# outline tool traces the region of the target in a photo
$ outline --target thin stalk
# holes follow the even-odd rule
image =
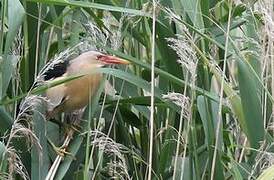
[[[38,71],[38,66],[39,50],[40,34],[41,20],[41,16],[42,4],[38,3],[38,9],[39,7],[38,12],[39,10],[38,14],[39,12],[38,17],[37,29],[36,44],[36,49],[35,60],[35,64],[34,79],[35,79],[37,75]]]
[[[271,93],[273,97],[274,94],[274,59],[273,54],[274,56],[273,47],[273,37],[272,35],[271,37],[271,32],[269,32],[270,35],[268,35],[268,40],[269,42],[267,43],[269,48],[269,53],[268,55],[270,59],[271,67]],[[272,114],[274,114],[274,106],[272,103]],[[271,17],[273,17],[273,12],[271,9],[270,13],[271,11]],[[270,8],[270,9],[273,8],[273,4]],[[267,30],[267,27],[266,28]]]
[[[188,135],[190,131],[190,125],[191,117],[187,117],[188,121],[187,120],[188,124],[187,122],[186,133],[185,142],[183,154],[182,170],[183,170],[181,174],[180,179],[181,180],[183,179],[185,164],[186,157],[187,147],[189,141],[188,137],[189,139]],[[189,116],[191,116],[190,114],[192,113],[190,111]]]
[[[181,109],[182,107],[180,117],[179,128],[177,141],[176,150],[174,165],[173,178],[173,180],[175,180],[176,176],[177,164],[179,154],[180,144],[181,135],[182,131],[183,123],[184,112],[185,106],[184,108],[185,103],[183,103],[183,107],[182,105]],[[187,85],[186,87],[185,85],[183,95],[186,96]],[[189,72],[187,72],[186,77],[186,81],[187,81],[189,74]],[[184,170],[185,169],[180,170],[183,172]]]
[[[152,55],[151,62],[151,95],[150,118],[150,134],[149,153],[148,172],[148,180],[151,180],[152,168],[153,143],[153,139],[154,117],[154,97],[155,75],[155,68],[154,70],[155,64],[155,43],[156,25],[156,0],[153,0],[153,13],[152,34],[151,51]]]
[[[263,101],[262,104],[263,120],[264,124],[264,128],[267,128],[267,106],[267,92],[264,91],[264,93],[262,93],[262,97]],[[273,61],[273,59],[270,60],[270,64],[267,64],[269,63],[268,58],[264,58],[263,65],[265,68],[265,72],[263,69],[262,75],[263,80],[264,74],[265,76],[266,77],[268,76],[270,69],[272,73],[271,74],[273,75],[274,66]],[[269,41],[269,47],[268,45],[266,54],[263,54],[263,57],[267,57],[267,54],[271,51],[272,47],[271,43],[272,43],[270,39]],[[269,78],[265,78],[265,83],[264,83],[266,88],[268,89],[268,79]],[[271,78],[272,82],[271,84],[273,85],[274,82],[273,78]],[[271,86],[272,94],[273,97],[273,90],[274,90]],[[271,46],[271,50],[270,48]],[[270,65],[270,68],[269,66]],[[273,114],[273,111],[272,112]]]
[[[0,53],[1,55],[3,51],[4,35],[4,26],[5,24],[4,19],[5,21],[6,8],[7,0],[2,0],[1,6],[2,4],[1,10],[2,14],[1,12],[1,22],[0,37]]]
[[[218,146],[218,142],[220,137],[219,138],[219,133],[221,124],[222,112],[222,105],[224,89],[224,85],[226,68],[227,56],[228,52],[229,38],[230,26],[231,21],[232,1],[229,6],[228,23],[227,28],[227,32],[225,33],[226,37],[225,46],[225,51],[224,58],[222,75],[220,93],[220,100],[218,110],[218,115],[217,119],[218,119],[216,131],[216,137],[214,150],[212,166],[211,171],[211,180],[215,179],[214,178],[214,175],[216,162]]]
[[[205,179],[206,176],[207,168],[204,168],[204,170],[202,174],[201,180]],[[207,167],[209,162],[209,159],[207,159],[205,165],[205,167]]]
[[[245,147],[246,147],[247,142],[247,138],[245,137],[244,141],[241,152],[239,158],[238,162],[241,163],[244,157],[244,153],[246,149]]]
[[[193,155],[194,162],[194,166],[191,166],[191,174],[193,174],[192,168],[195,168],[196,179],[200,179],[199,161],[198,157],[197,146],[197,139],[194,127],[195,127],[195,122],[196,121],[192,120],[196,118],[192,116],[195,115],[193,111],[194,111],[194,99],[196,99],[196,92],[194,88],[195,86],[195,79],[194,74],[192,74],[191,83],[190,82],[191,92],[192,92],[191,95],[189,111],[188,124],[188,128],[187,133],[188,135],[190,132],[190,137],[187,137],[187,139],[190,138],[190,143],[192,146],[192,151],[191,155]],[[185,164],[185,162],[184,161],[183,168]],[[181,180],[183,177],[184,176],[181,176]],[[186,147],[187,145],[188,143],[186,143]],[[185,153],[184,156],[186,155]],[[186,152],[186,149],[185,150]],[[184,159],[185,161],[185,158]]]
[[[44,61],[45,61],[44,63],[45,65],[48,60],[49,53],[51,42],[53,35],[54,27],[51,27],[49,32],[48,43],[46,50]]]
[[[91,128],[91,123],[92,113],[91,106],[87,106],[89,107],[88,112],[87,132],[86,145],[85,159],[84,174],[84,180],[88,180],[89,178],[88,179],[89,172],[88,174],[89,170],[89,158],[90,144]],[[91,92],[89,95],[89,101],[90,103],[92,98],[91,96]]]
[[[195,121],[192,119],[195,119],[195,115],[193,111],[194,104],[194,100],[196,96],[196,94],[194,90],[192,88],[191,102],[191,106],[190,104],[191,109],[190,113],[190,117],[189,121],[191,121],[190,124],[190,128],[191,138],[192,142],[191,142],[193,149],[192,153],[194,157],[194,165],[196,177],[197,180],[201,179],[200,178],[200,176],[199,161],[197,149],[197,139],[195,125]]]
[[[24,76],[23,74],[24,79],[23,88],[24,92],[27,91],[28,87],[30,86],[29,81],[30,83],[29,72],[30,72],[29,69],[30,65],[29,67],[29,51],[28,34],[28,25],[27,16],[25,16],[23,26],[24,44],[23,42],[24,46]],[[23,1],[24,8],[27,9],[26,1]]]
[[[88,169],[90,169],[93,161],[92,162],[93,158],[93,154],[95,149],[95,145],[93,145],[93,146],[90,153],[88,164]],[[105,104],[106,100],[106,97],[107,95],[105,91],[103,99],[102,106],[98,120],[99,120],[99,122],[102,117]],[[94,139],[96,139],[98,134],[97,132],[99,128],[100,123],[98,122],[97,126],[96,127],[96,133],[94,137]],[[110,78],[109,74],[108,77],[105,79],[109,80],[109,76]],[[87,175],[88,174],[84,175],[87,176]],[[94,178],[96,177],[94,176],[93,176]]]

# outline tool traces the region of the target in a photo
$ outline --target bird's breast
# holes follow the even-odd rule
[[[80,78],[71,81],[66,83],[65,86],[66,88],[65,93],[67,97],[65,102],[64,103],[64,108],[66,111],[70,111],[82,108],[88,104],[89,100],[94,94],[98,88],[103,75],[99,74],[94,74],[96,75],[86,75]]]

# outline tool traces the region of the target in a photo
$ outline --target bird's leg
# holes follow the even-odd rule
[[[81,126],[77,124],[73,124],[63,123],[64,129],[64,137],[68,137],[72,139],[73,137],[73,133],[76,132],[80,133]]]
[[[71,140],[73,137],[74,132],[80,132],[80,130],[78,130],[82,127],[79,124],[82,115],[81,111],[76,111],[78,112],[65,114],[65,122],[62,123],[62,122],[54,120],[56,121],[54,122],[64,127],[64,138],[65,136],[64,144],[60,147],[56,147],[54,143],[48,138],[48,141],[49,143],[52,147],[55,152],[59,155],[63,157],[66,155],[72,155],[72,154],[66,151],[68,144],[65,142]]]
[[[65,132],[68,132],[69,130],[73,130],[77,132],[80,132],[81,126],[79,124],[80,121],[83,113],[83,110],[79,110],[75,111],[71,113],[65,114],[65,118],[66,124],[68,128]]]
[[[65,122],[63,123],[65,138],[67,135],[71,136],[72,139],[71,131],[74,132],[79,132],[80,134],[81,126],[79,124],[67,122]]]
[[[67,132],[71,129],[72,129],[77,132],[80,132],[81,126],[77,123],[72,123],[71,120],[67,120],[70,119],[66,114],[65,121],[66,122],[61,122],[61,120],[57,120],[54,118],[49,119],[49,121],[50,121],[58,125],[60,129],[60,127],[63,127],[64,129],[65,134],[67,134]]]
[[[73,135],[75,131],[80,131],[74,127],[74,124],[70,124],[64,123],[63,122],[64,128],[65,137],[63,145],[59,147],[56,147],[54,143],[49,139],[48,140],[50,144],[54,150],[57,154],[58,155],[62,157],[65,157],[63,156],[68,155],[73,156],[72,154],[66,151],[67,147],[68,147],[68,143],[66,142],[69,142],[73,137]]]

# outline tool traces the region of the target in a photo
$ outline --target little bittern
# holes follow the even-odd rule
[[[48,116],[51,117],[61,112],[71,112],[75,110],[81,109],[87,105],[91,96],[95,93],[102,79],[102,74],[99,73],[95,74],[90,74],[91,71],[106,65],[117,64],[129,64],[129,62],[120,58],[108,55],[95,51],[89,51],[80,55],[74,59],[69,61],[65,61],[61,63],[57,64],[51,69],[46,72],[44,78],[46,82],[65,79],[65,78],[70,76],[74,76],[78,74],[84,74],[81,77],[64,83],[50,88],[46,92],[46,96],[49,100],[48,107]]]

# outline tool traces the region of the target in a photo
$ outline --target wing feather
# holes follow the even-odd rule
[[[61,84],[50,88],[46,91],[46,97],[47,97],[49,102],[48,105],[48,111],[52,111],[63,102],[66,98],[66,88],[65,84]],[[62,79],[66,77],[65,76],[61,76],[63,77],[56,78],[57,81]]]
[[[44,74],[44,80],[47,81],[53,79],[55,79],[64,75],[66,72],[69,65],[69,61],[67,60],[65,61],[63,61],[56,64],[54,64],[54,66],[47,70]]]

